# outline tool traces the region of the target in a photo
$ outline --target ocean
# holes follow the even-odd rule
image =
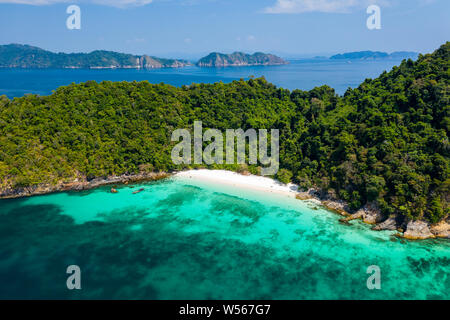
[[[0,95],[6,94],[9,98],[19,97],[30,93],[42,95],[47,95],[60,86],[94,80],[99,82],[104,80],[117,81],[141,81],[146,80],[152,83],[164,83],[176,86],[189,85],[193,83],[213,83],[221,81],[227,83],[234,80],[247,79],[251,76],[259,77],[265,76],[268,81],[280,87],[292,90],[296,89],[309,90],[318,86],[327,85],[335,89],[337,93],[342,94],[350,87],[355,88],[367,78],[376,78],[384,71],[389,71],[393,66],[401,64],[401,60],[347,61],[318,59],[316,60],[304,60],[290,61],[289,65],[273,66],[212,68],[201,68],[193,66],[178,69],[172,68],[148,70],[120,69],[115,70],[107,69],[98,70],[68,69],[0,69]]]
[[[348,225],[339,222],[340,216],[311,202],[298,200],[281,195],[264,193],[175,177],[161,181],[118,187],[116,195],[110,192],[110,186],[88,191],[59,193],[22,199],[0,200],[0,299],[22,298],[90,299],[450,299],[450,243],[446,240],[407,241],[396,237],[392,231],[371,231],[370,226],[354,220]],[[66,268],[70,265],[78,265],[81,271],[81,290],[68,290]],[[369,290],[367,286],[368,268],[375,265],[381,270],[380,289]],[[132,192],[142,188],[143,192],[136,194]]]

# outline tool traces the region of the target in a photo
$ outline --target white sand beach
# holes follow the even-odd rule
[[[174,176],[178,177],[213,183],[217,183],[241,188],[278,194],[282,195],[286,195],[290,197],[295,197],[298,191],[298,186],[294,184],[284,184],[276,180],[266,177],[251,175],[243,175],[235,172],[223,170],[215,170],[202,169],[198,170],[192,170],[180,172]]]

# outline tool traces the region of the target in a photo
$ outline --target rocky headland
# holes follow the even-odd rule
[[[36,195],[40,195],[58,192],[73,191],[80,191],[87,190],[107,185],[122,184],[136,183],[140,182],[161,180],[170,176],[170,174],[165,172],[145,172],[137,174],[129,175],[126,174],[118,176],[113,176],[88,180],[84,177],[75,179],[71,182],[60,182],[54,185],[50,184],[39,184],[34,186],[19,188],[5,188],[0,190],[0,199],[16,198],[27,197]]]
[[[398,231],[400,236],[407,239],[414,240],[434,238],[445,238],[450,239],[450,217],[447,217],[439,223],[434,225],[422,220],[412,220],[404,219],[396,215],[385,217],[382,213],[378,206],[374,203],[367,204],[356,212],[352,211],[348,206],[346,202],[335,198],[333,195],[326,192],[322,192],[315,189],[310,189],[307,191],[298,193],[296,198],[301,200],[316,199],[326,208],[343,216],[341,222],[347,222],[352,220],[359,219],[365,223],[374,225],[372,229],[378,231],[385,230]]]

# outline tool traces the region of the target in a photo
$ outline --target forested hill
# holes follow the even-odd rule
[[[405,217],[436,222],[449,214],[449,149],[448,132],[450,123],[449,80],[450,43],[446,43],[433,54],[422,56],[415,62],[409,60],[372,80],[367,80],[355,89],[349,89],[343,97],[337,96],[332,88],[325,86],[306,91],[279,89],[262,78],[229,83],[199,84],[178,88],[163,84],[154,85],[147,82],[88,82],[59,88],[53,95],[42,97],[31,95],[10,100],[3,95],[0,100],[0,168],[1,190],[45,183],[55,184],[61,181],[68,181],[149,170],[183,169],[173,164],[170,157],[172,131],[178,128],[192,128],[194,120],[203,120],[203,128],[257,128],[280,128],[280,170],[277,177],[283,181],[293,180],[305,188],[314,186],[347,201],[356,210],[367,202],[377,202],[386,215],[398,214]],[[258,169],[250,165],[249,170],[256,173]]]
[[[200,67],[218,67],[241,66],[258,66],[281,65],[288,64],[288,62],[274,55],[258,52],[251,55],[240,52],[235,52],[231,54],[226,54],[214,52],[205,57],[201,58],[196,65]]]
[[[171,67],[181,67],[191,64],[183,60],[166,59],[153,57],[146,55],[139,56],[128,54],[99,50],[88,53],[54,53],[40,48],[27,45],[13,44],[8,45],[0,45],[0,67],[7,68],[83,68],[87,69],[112,68],[133,68],[137,69],[142,68],[149,69]]]
[[[408,52],[402,51],[398,52],[394,52],[390,54],[385,52],[369,51],[362,51],[358,52],[352,52],[340,54],[335,55],[330,57],[330,59],[335,60],[373,60],[396,59],[411,59],[416,60],[419,54],[415,52]]]

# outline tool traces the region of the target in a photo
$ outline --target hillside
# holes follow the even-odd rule
[[[337,96],[332,88],[325,86],[306,91],[277,88],[262,78],[237,81],[227,84],[197,84],[180,88],[162,84],[155,85],[147,82],[89,82],[61,87],[49,96],[30,95],[10,100],[4,96],[0,97],[0,194],[5,196],[26,188],[30,190],[42,184],[53,184],[146,171],[166,171],[187,168],[187,165],[174,166],[170,156],[173,145],[170,141],[171,133],[177,128],[192,128],[194,120],[203,120],[203,128],[216,128],[220,130],[231,128],[278,128],[280,132],[280,170],[277,176],[282,182],[293,181],[305,189],[313,187],[332,197],[345,200],[354,211],[369,203],[376,204],[382,211],[385,217],[394,216],[404,219],[419,219],[436,222],[448,217],[450,196],[448,131],[450,124],[449,78],[450,41],[433,53],[422,56],[416,61],[406,60],[389,72],[385,72],[375,79],[368,79],[357,88],[348,90],[344,96]],[[236,165],[215,165],[214,168],[241,169]],[[258,167],[250,166],[245,169],[257,174]]]
[[[251,55],[240,52],[235,52],[231,54],[226,54],[218,53],[214,52],[205,57],[201,58],[196,65],[200,67],[218,67],[241,66],[257,66],[280,65],[287,64],[288,62],[276,56],[271,54],[259,53],[255,53]]]
[[[90,53],[54,53],[40,48],[27,45],[12,44],[0,46],[0,68],[81,68],[85,69],[122,68],[132,68],[137,69],[142,68],[147,69],[173,67],[182,67],[190,64],[185,61],[152,57],[146,55],[140,56],[109,51],[94,51]]]

